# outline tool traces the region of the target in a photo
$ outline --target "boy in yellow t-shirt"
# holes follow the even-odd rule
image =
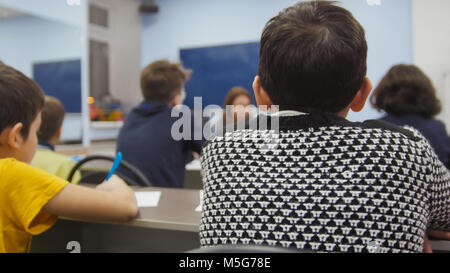
[[[0,208],[0,253],[9,252],[27,252],[30,246],[32,235],[37,235],[45,231],[53,225],[59,215],[76,219],[107,221],[128,221],[137,216],[138,211],[134,193],[120,178],[115,177],[94,189],[73,185],[55,176],[46,173],[28,164],[34,156],[37,146],[37,134],[41,121],[41,112],[44,102],[43,92],[37,84],[20,72],[0,62]]]
[[[46,96],[45,99],[45,103],[41,115],[42,120],[40,128],[38,132],[39,146],[31,164],[51,174],[53,174],[63,179],[67,179],[72,169],[77,164],[67,156],[55,152],[55,145],[59,142],[62,132],[62,127],[65,115],[65,110],[63,105],[57,98]],[[80,172],[76,172],[71,182],[77,184],[81,177]]]

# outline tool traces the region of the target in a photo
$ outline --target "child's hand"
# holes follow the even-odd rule
[[[47,203],[43,208],[44,211],[53,215],[78,219],[114,221],[129,221],[138,216],[138,210],[136,198],[134,192],[122,179],[117,176],[113,176],[109,181],[98,185],[96,189],[75,185],[69,184]]]
[[[109,192],[125,188],[129,188],[129,187],[121,178],[116,175],[113,175],[107,182],[105,181],[97,186],[97,189],[100,190]]]
[[[433,230],[428,230],[426,236],[425,234],[424,253],[433,253],[433,252],[430,241],[429,241],[428,237],[441,240],[449,240],[450,242],[450,233],[448,232]]]
[[[424,240],[424,248],[423,252],[426,253],[433,253],[432,247],[430,242],[428,238],[428,236],[426,233]]]
[[[432,238],[442,240],[450,240],[450,234],[449,232],[434,230],[428,230],[427,232],[429,237]]]
[[[116,175],[113,175],[106,183],[106,181],[99,185],[97,187],[98,190],[110,193],[114,196],[119,200],[125,200],[128,202],[133,203],[136,207],[137,205],[136,197],[134,192],[121,178]]]

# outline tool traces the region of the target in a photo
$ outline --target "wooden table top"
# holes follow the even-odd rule
[[[61,219],[76,221],[95,223],[119,225],[132,226],[157,229],[173,230],[191,232],[199,232],[200,218],[200,212],[194,211],[200,205],[200,190],[177,189],[167,188],[156,188],[152,187],[148,188],[137,188],[132,188],[137,192],[160,191],[161,193],[160,199],[157,207],[140,207],[138,216],[134,221],[123,223],[110,222],[92,221],[88,221],[61,217]]]

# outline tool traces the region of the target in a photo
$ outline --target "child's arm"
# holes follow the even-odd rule
[[[138,209],[135,196],[133,190],[127,185],[118,176],[113,176],[109,181],[99,185],[96,189],[79,186],[71,184],[68,185],[56,195],[44,206],[42,210],[53,215],[78,219],[88,220],[111,221],[129,221],[136,217],[138,213]]]

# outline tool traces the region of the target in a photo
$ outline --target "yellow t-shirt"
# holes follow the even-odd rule
[[[57,217],[41,211],[42,207],[66,186],[68,182],[47,173],[34,167],[10,158],[5,159],[0,159],[0,253],[21,253],[29,251],[31,243],[32,235],[37,235],[43,233],[53,225],[56,221]]]
[[[38,149],[32,161],[31,165],[36,167],[49,173],[57,176],[66,181],[72,169],[76,164],[76,163],[68,157],[50,150],[42,149]],[[81,174],[78,170],[74,175],[74,176],[71,182],[74,184],[76,184],[81,180]]]

